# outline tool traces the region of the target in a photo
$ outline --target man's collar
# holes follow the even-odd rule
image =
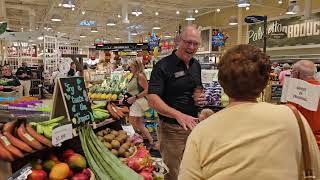
[[[172,55],[175,57],[173,58],[176,62],[176,65],[180,65],[181,64],[185,65],[184,61],[176,55],[176,51],[178,50],[174,50],[172,53]],[[195,59],[193,57],[189,62],[189,66],[190,66],[194,63]]]

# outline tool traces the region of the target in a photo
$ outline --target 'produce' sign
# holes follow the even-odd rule
[[[67,111],[68,115],[71,120],[75,119],[77,124],[83,123],[86,122],[92,122],[93,120],[93,116],[92,112],[91,107],[87,93],[84,82],[83,77],[74,77],[70,78],[60,78],[59,80],[62,94],[65,101],[65,103],[67,107]]]
[[[304,17],[294,17],[272,21],[268,22],[267,33],[271,37],[275,37],[274,34],[282,34],[282,36],[278,38],[269,38],[267,42],[267,47],[280,47],[301,45],[320,44],[320,13],[318,13],[313,15],[311,19],[307,20],[301,19]],[[249,40],[249,44],[255,45],[263,48],[263,33],[264,35],[263,27],[263,23],[258,24],[250,24],[249,27],[248,34]],[[284,34],[287,36],[283,37],[283,35]]]

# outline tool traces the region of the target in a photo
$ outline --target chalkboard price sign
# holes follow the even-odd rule
[[[275,84],[277,85],[272,85],[271,88],[271,100],[274,101],[280,101],[282,93],[282,85]]]
[[[90,103],[85,86],[83,77],[72,77],[70,78],[61,78],[58,80],[58,84],[57,85],[61,88],[56,88],[56,96],[54,100],[57,98],[63,99],[63,103],[55,103],[54,101],[54,107],[53,109],[55,116],[60,115],[62,114],[59,114],[55,113],[55,112],[59,112],[59,108],[62,109],[61,105],[64,104],[65,111],[67,115],[69,120],[71,120],[77,124],[88,122],[93,122],[93,116]]]

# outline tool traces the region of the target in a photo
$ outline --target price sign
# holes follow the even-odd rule
[[[202,83],[211,83],[215,81],[218,81],[218,70],[201,70],[201,77]]]
[[[30,164],[25,165],[23,168],[22,168],[16,172],[10,177],[9,176],[8,180],[26,180],[28,176],[28,175],[32,173],[32,165]]]
[[[135,133],[135,131],[132,125],[122,125],[123,130],[126,132],[127,132],[127,133],[130,137],[134,135]]]
[[[89,99],[84,82],[83,77],[74,77],[72,78],[61,78],[59,79],[59,83],[61,87],[63,99],[64,99],[66,107],[68,113],[68,117],[69,117],[71,121],[74,117],[76,120],[76,124],[78,124],[88,122],[93,122],[93,116]]]
[[[73,134],[72,125],[70,124],[66,124],[68,125],[65,125],[58,127],[54,129],[53,128],[52,137],[52,142],[53,146],[60,146],[62,142],[63,142],[67,140],[72,139],[73,137],[72,132]]]

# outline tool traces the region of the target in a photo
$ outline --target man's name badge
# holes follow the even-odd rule
[[[180,72],[175,72],[174,74],[175,78],[177,78],[181,77],[185,75],[185,72],[183,71],[178,71]]]

